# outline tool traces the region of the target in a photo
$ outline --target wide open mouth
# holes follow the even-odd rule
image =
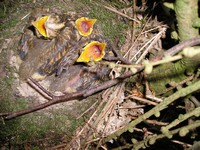
[[[34,22],[32,23],[33,25],[38,31],[42,36],[47,37],[47,34],[45,26],[45,22],[48,20],[49,16],[45,16],[40,18],[39,18]]]
[[[106,43],[101,43],[97,41],[93,41],[91,42],[83,48],[83,50],[80,56],[77,60],[77,62],[88,62],[93,60],[94,61],[98,61],[102,60],[103,56],[105,55],[105,51]]]
[[[85,17],[82,17],[76,20],[76,27],[80,34],[80,35],[85,36],[87,36],[91,34],[93,29],[93,27],[96,21],[96,19],[89,19]]]

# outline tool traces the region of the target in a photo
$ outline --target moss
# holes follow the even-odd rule
[[[114,8],[121,9],[129,7],[123,2],[118,0],[117,0],[108,0],[107,2],[109,2],[109,4],[113,6]],[[130,2],[129,6],[131,7],[132,6],[132,2]],[[104,0],[105,2],[106,2],[106,0]]]
[[[12,120],[4,122],[2,120],[0,123],[0,128],[1,126],[0,133],[0,144],[2,144],[9,141],[12,145],[17,144],[19,145],[23,143],[29,142],[33,143],[39,139],[48,139],[47,143],[50,144],[55,145],[59,143],[61,138],[65,135],[69,136],[67,137],[72,137],[75,133],[77,127],[83,124],[83,120],[82,119],[76,120],[69,112],[69,110],[64,109],[59,112],[55,110],[56,111],[49,112],[46,110],[44,115],[44,112],[37,112]],[[67,115],[62,115],[65,114]]]
[[[119,40],[121,44],[125,42],[125,35],[124,33],[128,27],[128,24],[124,23],[123,21],[119,19],[118,15],[104,8],[103,6],[107,5],[111,5],[118,8],[124,7],[124,5],[121,5],[121,3],[117,1],[104,1],[100,3],[92,2],[89,0],[81,0],[81,3],[80,1],[76,1],[74,7],[75,5],[74,9],[78,12],[80,12],[84,14],[88,12],[90,17],[93,18],[97,19],[97,23],[96,23],[100,28],[105,36],[110,40],[113,42],[115,42],[116,38],[119,38]],[[99,11],[100,10],[102,11]]]
[[[198,20],[198,0],[188,1],[190,0],[176,0],[174,4],[175,14],[176,12],[176,17],[178,24],[178,32],[180,40],[181,41],[182,41],[196,37],[200,36],[199,35],[199,30],[198,28],[194,28],[193,25],[194,22],[192,21],[196,21],[197,18]]]
[[[0,24],[0,30],[4,30],[10,28],[15,27],[16,23],[17,23],[17,19],[15,18],[11,20],[10,21],[3,24]]]
[[[7,57],[6,51],[2,51],[0,54],[0,70],[2,70],[2,75],[0,79],[0,101],[4,100],[8,100],[12,94],[12,92],[11,87],[14,80],[14,75],[13,77],[14,69],[14,68],[9,66],[8,62],[7,61],[8,55]]]
[[[123,31],[129,27],[126,24],[120,20],[117,20],[117,15],[112,12],[109,11],[102,7],[101,9],[101,13],[99,13],[99,7],[101,6],[96,6],[91,10],[90,14],[92,18],[96,18],[98,23],[102,29],[104,35],[109,39],[114,42],[116,38],[119,38],[120,42],[123,43],[124,43],[125,39],[125,35]]]
[[[182,81],[186,80],[189,76],[185,74],[188,67],[189,69],[190,67],[190,74],[195,73],[199,65],[199,55],[196,56],[192,58],[185,58],[176,62],[172,63],[168,63],[163,66],[158,66],[154,68],[152,74],[150,74],[147,78],[150,84],[150,89],[154,91],[156,94],[157,95],[164,94],[164,96],[170,95],[172,91],[165,93],[166,87],[172,87],[168,84],[171,83],[175,83],[177,84]],[[162,71],[162,75],[161,73]]]
[[[1,34],[0,36],[2,39],[11,38],[15,38],[14,35],[20,35],[20,32],[21,34],[23,28],[20,25],[24,23],[25,20],[21,20],[27,13],[28,15],[28,9],[26,8],[22,8],[21,5],[26,3],[30,3],[28,2],[32,0],[18,0],[14,1],[10,0],[12,1],[5,1],[1,2],[6,4],[3,5],[2,6],[0,1],[0,30]]]

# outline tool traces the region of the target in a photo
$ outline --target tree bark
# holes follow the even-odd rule
[[[198,19],[198,0],[176,0],[174,4],[174,9],[176,14],[176,18],[178,23],[178,33],[180,41],[182,41],[190,39],[198,36],[199,34],[199,30],[198,28],[194,28],[194,21]]]
[[[188,75],[186,75],[187,70],[191,70],[189,71],[193,72],[196,70],[200,63],[199,58],[200,60],[200,56],[196,56],[195,58],[190,58],[192,59],[186,58],[181,60],[175,63],[170,63],[154,68],[152,73],[148,78],[149,83],[150,81],[150,86],[153,91],[158,95],[164,92],[168,85],[173,82],[174,83],[178,83],[188,78]],[[180,42],[182,42],[199,36],[199,29],[198,29],[193,26],[194,22],[194,21],[198,19],[198,0],[176,0],[174,4],[174,9],[176,14],[176,18],[178,23],[177,28],[178,26],[178,33]],[[190,46],[195,46],[193,45],[187,45]]]

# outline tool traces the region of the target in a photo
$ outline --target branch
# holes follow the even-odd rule
[[[105,82],[95,87],[90,89],[86,89],[79,92],[75,92],[73,93],[67,94],[60,96],[55,96],[43,88],[36,82],[34,81],[30,78],[30,82],[31,80],[39,89],[50,97],[48,102],[31,107],[33,108],[28,108],[20,111],[14,112],[4,113],[0,113],[0,116],[7,120],[16,118],[17,117],[22,116],[26,114],[40,110],[52,105],[59,103],[68,101],[76,99],[82,100],[82,99],[87,97],[93,94],[101,91],[108,88],[113,86],[127,78],[136,74],[140,72],[144,69],[144,66],[142,64],[139,68],[137,64],[134,69],[136,70],[134,72],[130,71],[128,71],[123,74],[119,77]],[[166,52],[164,54],[162,58],[165,56],[173,56],[184,48],[188,46],[193,46],[199,44],[200,44],[200,37],[192,39],[183,42],[173,47]],[[154,60],[160,60],[160,56],[159,56]]]
[[[165,53],[162,55],[166,57],[167,56],[173,56],[181,51],[183,48],[190,47],[197,45],[199,45],[200,43],[200,37],[195,37],[197,38],[193,38],[186,41],[180,43],[174,46],[165,52]]]
[[[79,92],[75,92],[73,93],[67,94],[60,96],[52,96],[52,99],[49,101],[42,104],[36,105],[38,106],[33,106],[32,108],[28,108],[20,111],[7,113],[1,113],[0,116],[1,116],[6,120],[14,119],[14,118],[40,110],[52,105],[59,103],[68,101],[76,99],[82,100],[82,99],[87,97],[93,94],[101,91],[108,88],[113,86],[120,82],[121,82],[125,79],[133,75],[133,73],[129,71],[119,77],[105,82],[91,89],[86,89]],[[139,68],[135,74],[142,70],[140,69]]]
[[[136,149],[140,149],[146,147],[144,148],[151,146],[149,145],[153,145],[156,141],[165,137],[167,137],[167,135],[160,133],[162,134],[154,134],[150,136],[149,136],[145,139],[141,141],[131,144],[127,144],[124,146],[118,147],[119,150],[119,148],[122,149],[126,149],[124,148],[129,149],[131,148]],[[187,130],[191,130],[196,128],[200,126],[200,121],[198,121],[200,120],[196,121],[192,124],[187,125],[171,131],[169,131],[168,135],[169,137],[174,135],[178,133],[181,134],[179,133],[184,132],[185,128]],[[175,142],[174,139],[173,142]],[[184,144],[186,144],[185,142]],[[189,145],[188,143],[187,145]]]
[[[199,45],[200,43],[200,37],[195,37],[197,38],[192,38],[188,40],[182,42],[174,46],[163,53],[159,55],[154,59],[153,58],[152,62],[159,60],[160,60],[164,57],[171,56],[173,56],[179,53],[183,49],[187,47],[193,47],[191,46]]]
[[[199,36],[199,30],[198,28],[194,28],[193,24],[196,19],[198,19],[198,0],[176,0],[174,3],[174,8],[176,15],[176,17],[178,25],[178,33],[180,41],[184,41],[192,38],[195,37]]]

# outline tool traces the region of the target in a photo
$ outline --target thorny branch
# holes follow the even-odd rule
[[[57,96],[53,95],[46,90],[42,87],[36,82],[30,78],[29,80],[34,84],[42,91],[48,95],[50,100],[49,101],[42,104],[36,105],[38,106],[33,106],[32,108],[28,108],[20,111],[14,112],[4,113],[0,113],[0,116],[4,118],[6,120],[13,119],[20,116],[34,112],[38,110],[40,110],[52,105],[59,103],[68,101],[76,99],[81,100],[95,93],[99,92],[115,85],[127,78],[136,74],[140,72],[144,69],[144,66],[142,64],[140,67],[136,67],[136,71],[134,73],[130,71],[125,72],[125,73],[120,76],[116,78],[105,82],[93,88],[89,89],[84,89],[84,90],[72,93],[59,96]],[[155,60],[159,60],[166,56],[172,56],[176,54],[182,50],[183,48],[200,44],[200,37],[196,38],[194,38],[183,42],[171,48],[162,55],[158,56],[157,56]]]

